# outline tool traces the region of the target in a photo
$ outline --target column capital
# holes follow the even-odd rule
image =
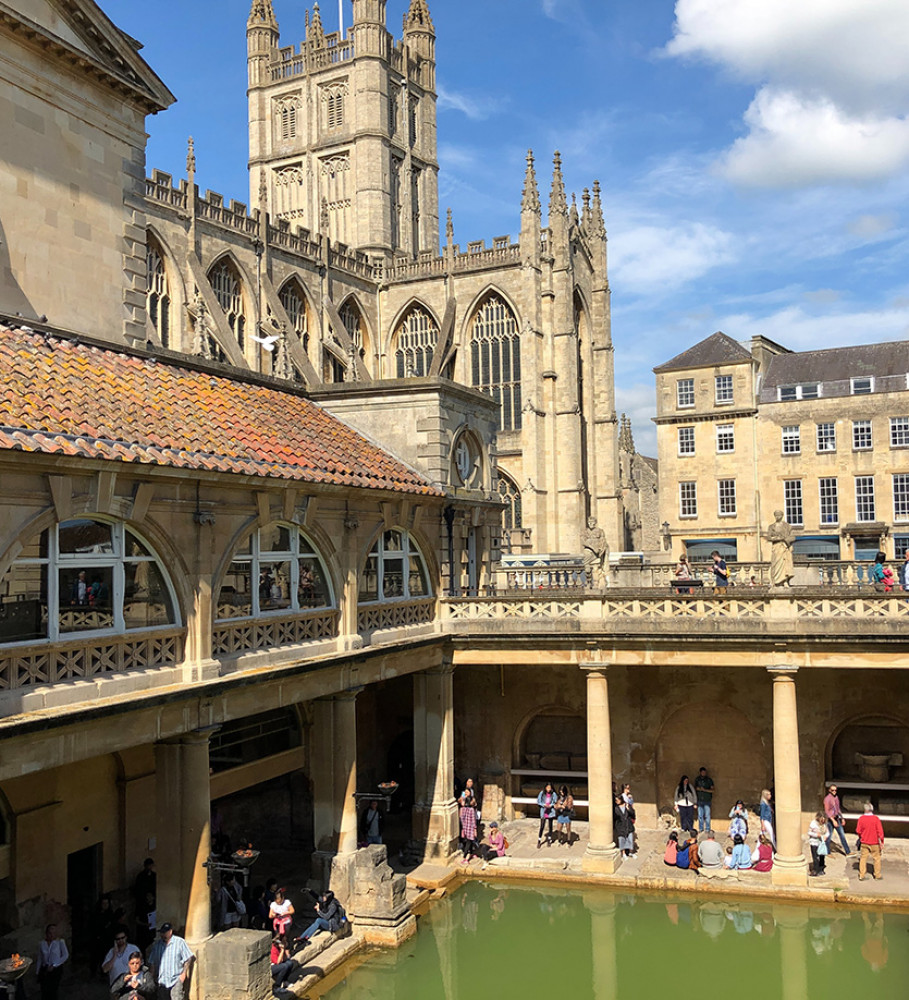
[[[210,725],[156,741],[156,745],[160,746],[173,745],[183,745],[208,744],[211,736],[222,728],[220,724]]]
[[[767,671],[774,680],[789,677],[795,677],[800,668],[797,664],[773,664],[766,667]]]
[[[583,661],[578,664],[581,670],[589,675],[592,674],[599,674],[606,675],[612,664],[602,661]]]
[[[428,668],[419,672],[431,676],[446,676],[454,673],[454,664],[452,659],[444,659],[441,663]]]

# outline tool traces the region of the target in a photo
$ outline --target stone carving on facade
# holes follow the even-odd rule
[[[793,546],[795,539],[794,529],[783,518],[783,513],[780,509],[774,512],[774,522],[770,524],[764,536],[771,544],[771,557],[770,574],[771,584],[776,587],[789,586],[794,573],[793,556]]]
[[[592,589],[603,589],[606,585],[606,564],[609,554],[609,549],[604,530],[598,526],[597,518],[592,516],[587,519],[587,527],[583,541],[583,561],[588,587]]]

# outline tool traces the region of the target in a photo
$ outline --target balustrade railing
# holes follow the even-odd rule
[[[422,600],[363,605],[358,609],[358,632],[362,635],[369,635],[380,630],[430,623],[436,619],[436,602],[434,598],[427,598]]]
[[[17,690],[35,685],[101,677],[135,670],[175,666],[182,661],[184,629],[177,628],[99,638],[91,637],[50,644],[40,643],[0,648],[0,690]]]
[[[338,635],[339,614],[338,610],[321,610],[282,616],[272,616],[253,619],[242,619],[217,623],[213,633],[213,655],[221,656],[282,646],[297,645],[306,642],[334,638]]]

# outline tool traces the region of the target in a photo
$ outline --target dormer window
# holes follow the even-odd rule
[[[778,389],[778,401],[792,401],[800,399],[815,399],[820,397],[820,385],[816,383],[803,384],[786,386],[780,386]]]
[[[873,391],[873,377],[851,378],[851,392],[853,395],[866,394],[871,394]]]

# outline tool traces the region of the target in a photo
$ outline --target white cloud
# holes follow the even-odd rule
[[[895,175],[909,166],[909,4],[902,0],[676,0],[674,36],[663,51],[670,56],[702,59],[718,64],[735,77],[756,84],[759,88],[744,117],[749,132],[732,146],[720,163],[721,172],[737,183],[755,186],[791,187],[838,182],[865,182]]]
[[[453,110],[464,114],[467,118],[477,121],[487,119],[500,111],[504,103],[501,99],[487,95],[479,96],[471,96],[462,92],[452,91],[440,84],[438,88],[438,98],[437,107],[439,111]]]
[[[864,240],[872,240],[882,236],[892,231],[896,224],[896,215],[892,213],[885,213],[880,215],[864,214],[852,220],[847,226],[847,232]]]
[[[637,294],[659,292],[678,287],[704,274],[713,268],[734,260],[733,241],[730,234],[716,227],[700,223],[663,227],[648,225],[620,229],[610,242],[610,269],[617,287]]]
[[[909,120],[873,116],[851,117],[828,98],[807,99],[795,92],[765,87],[760,90],[743,117],[751,132],[736,141],[720,163],[720,169],[731,181],[752,186],[773,187],[796,187],[819,183],[880,180],[896,173],[909,165]]]
[[[729,314],[721,318],[719,328],[735,339],[745,341],[756,335],[763,335],[791,349],[799,351],[905,339],[909,339],[909,306],[896,306],[874,310],[869,309],[850,312],[842,310],[822,315],[806,312],[800,306],[793,305],[763,317],[746,314]]]

